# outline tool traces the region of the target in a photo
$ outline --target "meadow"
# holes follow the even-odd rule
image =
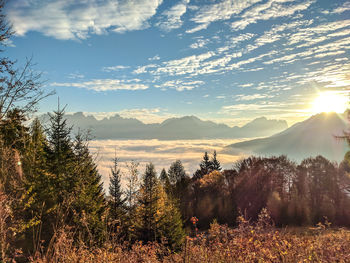
[[[93,249],[82,246],[74,246],[72,238],[69,233],[64,231],[60,232],[52,246],[45,254],[38,254],[32,258],[32,262],[40,263],[53,262],[137,262],[199,263],[204,262],[208,263],[251,262],[350,262],[350,230],[345,228],[331,228],[329,223],[319,224],[315,227],[274,228],[270,223],[271,221],[265,209],[256,224],[251,224],[242,217],[239,217],[240,223],[237,228],[232,228],[213,222],[207,232],[199,233],[192,232],[192,236],[187,236],[181,250],[176,253],[172,253],[167,249],[166,244],[158,243],[143,244],[139,242],[132,245],[115,243],[111,240],[105,243],[103,247]]]

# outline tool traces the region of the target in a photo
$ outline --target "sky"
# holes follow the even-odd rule
[[[241,125],[257,117],[265,116],[269,118],[288,120],[289,125],[313,115],[310,105],[320,91],[333,91],[346,96],[350,88],[350,1],[308,0],[179,0],[35,0],[13,0],[6,3],[5,12],[16,33],[6,47],[6,55],[23,64],[26,58],[31,58],[36,64],[34,69],[43,73],[42,77],[45,81],[44,89],[57,91],[55,95],[40,102],[40,113],[57,109],[57,96],[62,104],[67,104],[67,112],[84,112],[100,118],[118,113],[125,117],[135,117],[147,123],[158,122],[173,116],[195,115],[201,118],[232,125]]]

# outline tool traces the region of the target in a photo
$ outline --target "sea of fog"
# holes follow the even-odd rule
[[[117,156],[122,174],[122,178],[126,176],[127,169],[126,164],[133,160],[140,163],[139,170],[142,175],[147,163],[152,162],[155,166],[158,174],[164,167],[167,171],[171,163],[178,159],[181,160],[188,174],[192,174],[197,169],[205,151],[211,154],[215,150],[217,151],[219,160],[224,168],[231,168],[234,162],[243,157],[239,155],[232,155],[221,153],[222,149],[226,146],[233,143],[241,141],[242,140],[224,139],[207,139],[203,140],[171,140],[167,141],[159,140],[94,140],[90,142],[90,150],[96,159],[105,189],[108,187],[110,172],[110,168],[112,164],[112,159]]]

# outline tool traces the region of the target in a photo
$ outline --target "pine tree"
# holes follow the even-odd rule
[[[195,172],[193,178],[196,180],[200,179],[205,175],[209,173],[210,173],[212,165],[211,161],[210,160],[207,152],[206,151],[200,164],[200,168]]]
[[[222,167],[221,169],[221,165],[220,163],[217,159],[217,153],[215,149],[213,155],[213,156],[211,160],[211,165],[210,170],[213,171],[221,171]]]
[[[163,185],[165,185],[168,181],[169,183],[169,178],[167,173],[165,169],[163,168],[160,174],[160,180]]]
[[[106,206],[102,183],[101,180],[101,176],[98,172],[97,167],[89,151],[89,147],[88,146],[89,140],[88,136],[84,137],[80,132],[76,137],[73,145],[75,169],[73,172],[76,179],[76,183],[73,188],[68,190],[74,193],[75,197],[72,201],[73,216],[72,219],[75,229],[77,233],[77,237],[83,241],[88,241],[91,245],[95,242],[102,242],[104,237],[104,223],[102,219],[104,215]]]
[[[65,110],[58,107],[57,111],[54,111],[53,114],[49,114],[50,120],[50,126],[47,131],[48,139],[48,146],[46,150],[47,154],[49,172],[53,174],[52,182],[54,187],[55,195],[57,199],[57,203],[61,203],[64,201],[69,202],[72,197],[72,190],[76,183],[76,179],[74,175],[74,170],[75,168],[73,146],[71,136],[72,127],[69,127],[65,118],[64,119]]]
[[[167,194],[170,194],[171,190],[171,187],[169,177],[165,169],[163,168],[160,175],[160,181]]]
[[[159,204],[158,202],[160,197],[159,184],[154,166],[152,163],[146,164],[146,170],[144,174],[140,192],[138,212],[139,221],[138,224],[138,230],[140,234],[140,239],[146,242],[151,241],[155,241],[157,238],[158,226],[159,220],[157,217],[157,212],[159,208]]]
[[[125,205],[126,199],[127,198],[123,197],[123,192],[121,188],[121,173],[119,168],[118,167],[118,158],[115,157],[113,160],[113,166],[111,169],[111,175],[110,179],[109,188],[110,199],[111,219],[114,221],[118,221],[116,220],[122,221],[123,217],[125,214]]]
[[[176,161],[172,163],[168,171],[168,175],[170,183],[173,185],[174,185],[180,182],[186,177],[186,173],[181,161],[180,160],[176,160]]]
[[[54,203],[53,211],[55,211],[55,215],[51,220],[55,223],[57,228],[64,224],[74,227],[75,231],[75,238],[84,241],[94,242],[101,241],[104,229],[104,224],[102,217],[105,211],[105,200],[101,180],[101,176],[98,172],[88,147],[88,136],[84,137],[80,132],[76,137],[74,142],[71,137],[72,127],[69,127],[64,116],[64,109],[59,109],[50,115],[50,122],[51,126],[47,132],[48,136],[48,145],[46,148],[48,171],[53,175],[50,183],[53,189]]]
[[[159,207],[159,230],[158,228],[159,233],[158,235],[159,239],[165,238],[170,248],[175,251],[180,249],[183,243],[184,238],[185,234],[183,227],[182,217],[178,205],[177,201],[170,196],[165,193],[163,186],[160,190]]]
[[[211,161],[210,163],[209,157],[207,152],[206,151],[203,157],[203,159],[200,165],[200,169],[205,172],[206,175],[209,171],[211,166]]]
[[[53,185],[51,183],[52,175],[48,171],[47,161],[45,151],[46,146],[47,148],[47,142],[43,127],[37,117],[32,123],[30,129],[30,136],[26,146],[26,150],[23,156],[23,160],[22,164],[26,191],[27,195],[26,197],[30,205],[27,205],[25,210],[23,213],[27,227],[25,234],[26,236],[24,240],[26,250],[33,251],[38,244],[32,243],[41,240],[48,242],[51,238],[53,233],[48,230],[52,227],[47,224],[52,216],[52,209],[55,205]],[[40,232],[40,229],[45,230]]]
[[[5,119],[0,122],[0,132],[4,145],[23,152],[24,150],[25,143],[28,139],[28,133],[29,129],[23,123],[27,121],[27,119],[24,112],[16,108],[8,112]]]

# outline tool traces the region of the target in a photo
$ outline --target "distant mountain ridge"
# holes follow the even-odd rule
[[[117,114],[109,118],[105,118],[101,120],[97,120],[94,116],[85,116],[81,111],[73,114],[68,114],[65,116],[69,125],[73,125],[75,131],[79,128],[85,130],[90,129],[93,136],[97,139],[156,139],[165,140],[188,139],[225,139],[262,137],[271,135],[286,129],[288,126],[286,121],[282,120],[269,120],[265,117],[261,117],[254,120],[241,127],[236,126],[230,127],[225,124],[220,124],[210,121],[204,121],[194,116],[187,116],[176,118],[169,118],[160,123],[146,124],[139,120],[134,118],[124,118]],[[48,119],[47,113],[40,117],[44,121]]]
[[[297,161],[300,161],[305,158],[313,156],[322,155],[327,158],[334,161],[339,161],[343,160],[345,154],[349,149],[345,141],[336,138],[336,136],[342,136],[343,132],[349,129],[349,126],[344,115],[340,115],[335,113],[322,113],[313,116],[302,122],[298,123],[279,133],[266,138],[251,140],[233,144],[226,147],[224,151],[227,153],[232,153],[236,154],[240,153],[264,155],[279,155],[283,154]]]

